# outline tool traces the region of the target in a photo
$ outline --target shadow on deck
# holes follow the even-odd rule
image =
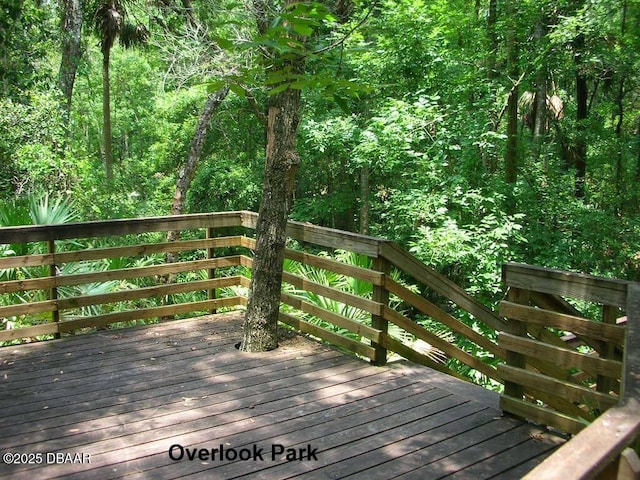
[[[0,476],[14,479],[91,478],[107,479],[124,478],[208,478],[221,479],[350,478],[359,479],[520,478],[550,454],[563,441],[530,424],[501,416],[498,395],[425,367],[400,363],[380,368],[299,336],[291,336],[275,351],[263,354],[238,353],[234,345],[240,339],[241,319],[237,313],[191,319],[129,329],[105,331],[54,341],[0,349],[0,454],[13,453],[25,465],[0,463]],[[207,453],[222,446],[225,451],[251,455],[251,460],[233,461],[206,458]],[[302,451],[303,459],[287,461],[287,451],[271,456],[274,444]],[[187,458],[189,450],[203,449],[193,461]],[[80,460],[86,463],[49,464],[61,460]]]

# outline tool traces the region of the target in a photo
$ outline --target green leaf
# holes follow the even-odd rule
[[[231,91],[237,95],[242,98],[246,98],[246,92],[244,88],[237,84],[230,84],[229,87]]]
[[[214,80],[214,81],[207,83],[206,86],[207,93],[211,94],[219,90],[225,86],[226,82],[223,80]]]
[[[214,36],[216,37],[212,37],[219,47],[225,50],[229,50],[233,49],[234,45],[235,44],[231,41],[222,37]]]
[[[312,36],[314,31],[311,27],[307,22],[297,21],[293,22],[291,22],[291,25],[294,31],[300,35],[307,36]],[[300,19],[295,19],[298,20]]]

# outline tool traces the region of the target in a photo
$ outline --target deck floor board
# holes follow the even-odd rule
[[[544,433],[538,427],[501,416],[495,394],[424,367],[402,363],[379,368],[332,348],[298,336],[289,336],[277,350],[261,354],[240,353],[234,346],[240,340],[241,317],[228,314],[69,337],[61,340],[0,348],[0,453],[45,454],[40,464],[10,465],[0,461],[0,477],[31,480],[60,478],[133,479],[213,478],[223,480],[237,478],[266,479],[306,478],[313,479],[470,478],[517,478],[548,456],[563,440]],[[263,453],[257,460],[212,459],[205,456],[221,445],[228,450]],[[52,452],[90,454],[91,464],[46,464]],[[278,444],[298,452],[315,452],[311,457],[287,461],[286,452],[272,456],[271,446]],[[204,457],[172,461],[168,449],[177,444]]]

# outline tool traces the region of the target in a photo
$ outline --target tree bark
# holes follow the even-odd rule
[[[210,123],[212,118],[228,94],[229,88],[225,86],[209,96],[198,121],[191,144],[188,156],[185,162],[180,169],[170,215],[179,215],[184,213],[184,208],[186,196],[191,183],[194,177],[200,162]],[[168,242],[178,241],[180,238],[180,231],[173,230],[168,232],[167,237]],[[167,261],[172,262],[176,260],[174,253],[167,253]]]
[[[108,48],[103,49],[103,150],[106,178],[107,182],[111,182],[113,178],[113,162],[112,143],[111,120],[110,95],[110,79],[109,75],[110,59],[110,49]]]
[[[209,96],[201,113],[194,134],[187,159],[180,169],[171,210],[171,215],[178,215],[184,213],[184,205],[187,192],[193,178],[197,170],[207,136],[208,129],[212,118],[228,94],[229,88],[225,86]]]
[[[517,179],[518,117],[518,105],[519,91],[518,84],[514,83],[508,98],[507,109],[507,116],[508,120],[507,131],[507,146],[505,160],[505,179],[507,183],[515,183]],[[512,82],[517,82],[519,72],[518,61],[517,28],[513,23],[509,28],[506,39],[507,61],[509,66],[508,70]],[[507,18],[515,18],[516,10],[513,2],[516,0],[509,0],[507,8]]]
[[[541,65],[536,73],[536,86],[534,116],[535,120],[533,128],[533,155],[535,161],[539,158],[541,146],[544,143],[548,128],[547,107],[547,71],[546,58],[543,58]],[[546,35],[546,17],[543,13],[536,23],[534,33],[534,37],[538,47],[538,51],[543,51],[544,47],[544,38]]]
[[[256,229],[257,240],[255,255],[253,261],[253,277],[250,288],[248,305],[244,320],[243,335],[240,350],[251,352],[269,351],[278,347],[277,328],[279,311],[287,220],[290,209],[296,171],[299,164],[296,142],[299,121],[300,97],[300,90],[287,89],[270,97],[268,113],[266,160],[262,199]]]
[[[487,19],[487,33],[489,41],[489,46],[487,60],[487,75],[489,79],[494,79],[497,75],[496,69],[498,44],[498,39],[496,30],[498,13],[498,0],[489,0],[489,7]]]
[[[584,184],[586,173],[586,156],[587,146],[585,138],[585,133],[586,127],[585,122],[588,117],[588,88],[587,79],[582,70],[582,56],[584,53],[584,34],[579,34],[574,42],[575,53],[576,83],[576,93],[577,111],[576,115],[577,127],[577,139],[573,151],[573,165],[576,169],[575,194],[576,198],[581,198],[585,196]]]
[[[360,234],[369,235],[370,213],[370,201],[369,197],[370,193],[370,169],[368,165],[363,165],[360,172],[360,230],[359,228]]]
[[[69,116],[71,109],[73,91],[77,69],[82,55],[81,39],[81,35],[83,23],[83,5],[82,0],[64,0],[63,4],[62,25],[62,56],[59,71],[59,78],[58,85],[64,97],[65,101],[64,107],[66,112],[65,120],[68,128]]]

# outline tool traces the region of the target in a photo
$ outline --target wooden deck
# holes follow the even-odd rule
[[[92,478],[105,479],[240,478],[263,479],[307,478],[318,479],[360,479],[519,478],[551,453],[563,440],[540,432],[540,428],[501,416],[497,395],[426,368],[400,363],[380,368],[299,336],[288,339],[275,351],[263,354],[238,353],[234,345],[240,338],[241,319],[237,314],[204,317],[124,330],[109,330],[60,340],[0,348],[0,454],[23,454],[20,459],[35,462],[27,465],[8,465],[0,460],[0,476],[13,479]],[[228,455],[251,456],[246,460],[227,461],[208,457],[222,445]],[[49,463],[76,460],[84,463]],[[195,460],[186,458],[195,452]]]

